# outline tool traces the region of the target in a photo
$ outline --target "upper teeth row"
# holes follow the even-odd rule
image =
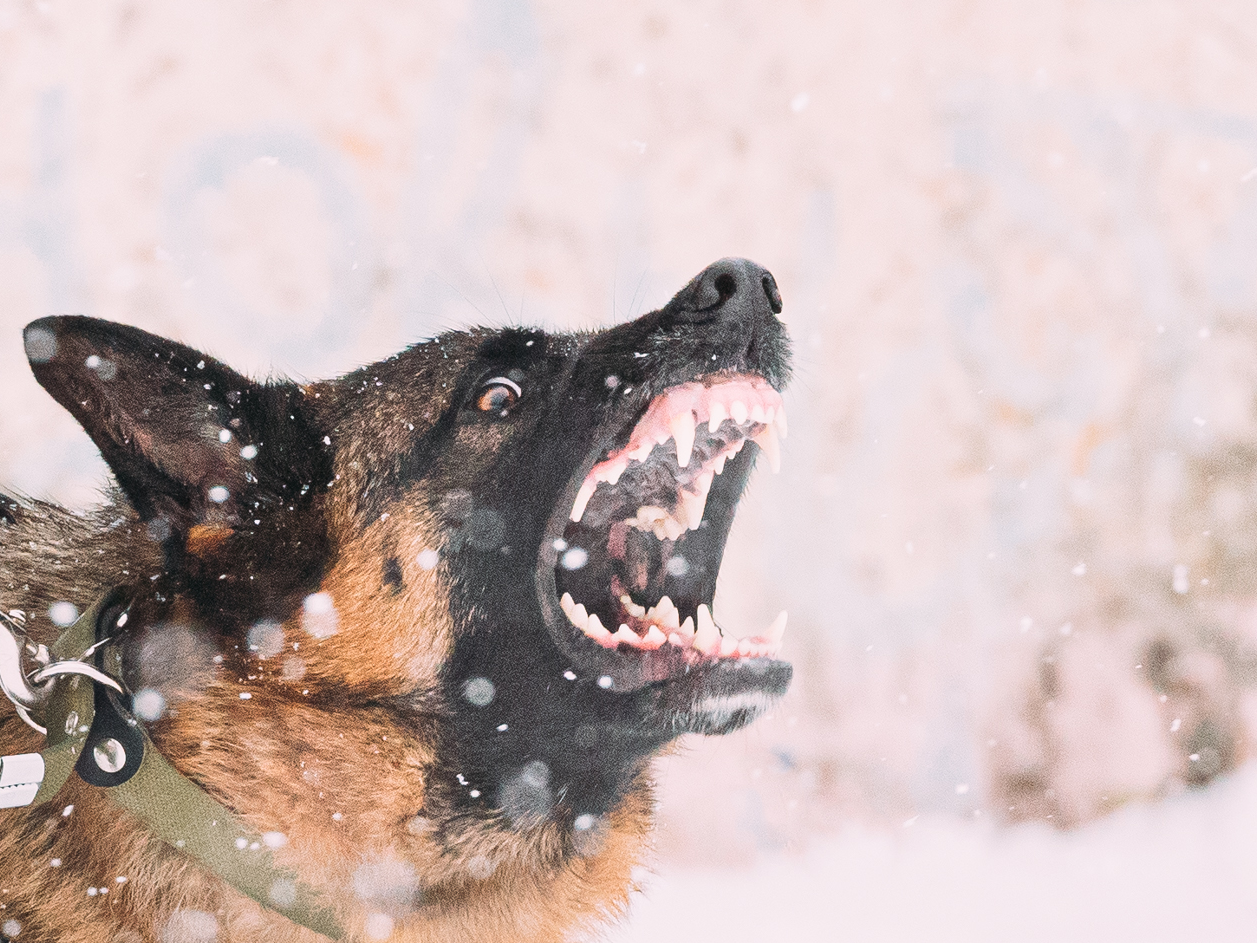
[[[787,436],[786,413],[779,394],[763,379],[738,377],[709,387],[697,382],[674,387],[655,399],[635,427],[628,444],[594,467],[581,485],[570,515],[572,521],[579,522],[598,485],[604,481],[614,486],[631,461],[643,462],[658,444],[673,441],[679,467],[688,467],[692,455],[697,424],[706,421],[711,434],[728,418],[741,427],[749,423],[763,426],[752,439],[764,452],[774,473],[780,469],[780,439]],[[715,474],[721,474],[726,461],[742,447],[743,439],[720,454],[712,464]],[[687,511],[687,522],[680,527],[696,527],[702,515],[700,511],[696,518]],[[700,487],[704,503],[711,476],[705,471],[706,485]]]
[[[692,649],[705,656],[722,658],[774,656],[779,652],[787,620],[787,613],[783,610],[762,636],[740,640],[725,636],[716,625],[710,609],[705,604],[697,606],[697,625],[694,618],[688,617],[682,622],[675,604],[666,596],[648,610],[636,604],[626,595],[620,600],[629,614],[635,619],[647,622],[649,627],[644,637],[622,622],[614,633],[604,626],[596,613],[588,612],[584,604],[576,603],[570,593],[564,593],[560,601],[561,607],[571,622],[590,638],[607,648],[614,648],[623,643],[639,649],[653,650],[668,644],[685,649]]]

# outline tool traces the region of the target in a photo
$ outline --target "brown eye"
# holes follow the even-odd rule
[[[520,399],[522,391],[518,384],[505,377],[494,377],[484,383],[475,401],[476,408],[483,412],[503,415]]]

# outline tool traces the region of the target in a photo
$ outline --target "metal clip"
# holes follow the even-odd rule
[[[42,694],[28,680],[22,664],[24,643],[17,634],[10,619],[0,616],[0,690],[14,705],[20,717],[29,725],[42,732],[46,732],[43,727],[32,720],[29,711],[35,708],[43,699]]]
[[[38,752],[0,757],[0,808],[11,808],[27,806],[33,801],[45,776],[45,763],[43,758]]]
[[[41,733],[47,734],[47,729],[30,716],[46,699],[51,690],[51,680],[64,675],[80,675],[111,688],[121,694],[126,693],[120,682],[84,660],[110,639],[105,639],[93,645],[78,659],[68,659],[49,664],[47,649],[42,646],[27,646],[11,620],[0,612],[0,690],[13,704],[16,711],[23,721]],[[23,649],[30,647],[40,668],[28,675],[23,667]]]

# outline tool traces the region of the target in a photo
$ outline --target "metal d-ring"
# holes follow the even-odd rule
[[[98,683],[106,686],[121,694],[127,694],[119,681],[89,663],[75,660],[67,660],[54,663],[40,669],[31,678],[32,682],[38,684],[50,679],[67,674],[84,676]]]

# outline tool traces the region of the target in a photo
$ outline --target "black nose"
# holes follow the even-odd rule
[[[752,261],[738,258],[725,258],[709,266],[680,291],[665,308],[663,312],[678,320],[699,323],[717,319],[741,322],[750,325],[761,319],[782,312],[782,300],[772,273]]]

